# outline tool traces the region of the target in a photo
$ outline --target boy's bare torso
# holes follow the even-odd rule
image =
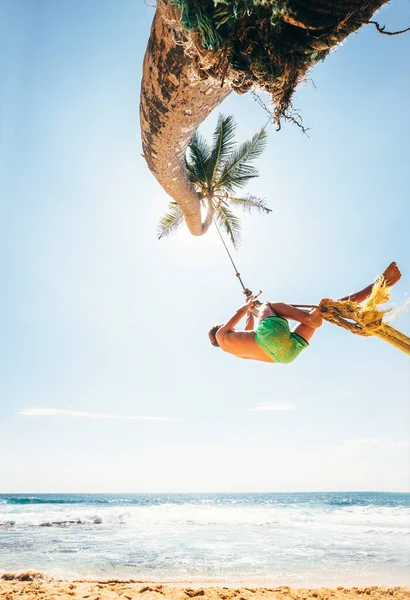
[[[259,346],[255,340],[255,331],[229,331],[224,335],[223,346],[223,350],[240,358],[244,359],[257,360],[267,362],[274,362],[274,360]]]

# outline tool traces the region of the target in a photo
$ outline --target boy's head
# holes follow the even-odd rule
[[[216,338],[216,334],[219,329],[222,326],[220,325],[215,325],[209,330],[208,335],[209,338],[212,345],[216,347],[219,347],[219,345]]]

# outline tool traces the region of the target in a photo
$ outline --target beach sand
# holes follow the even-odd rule
[[[240,587],[210,586],[198,587],[166,585],[128,581],[81,581],[77,580],[69,581],[47,580],[40,574],[22,574],[15,576],[5,574],[0,580],[0,600],[55,600],[59,598],[97,600],[186,600],[190,598],[199,598],[203,600],[354,600],[360,598],[367,599],[410,600],[410,589],[402,587],[381,587],[377,586],[344,588],[293,588],[285,586],[269,588],[257,587]]]

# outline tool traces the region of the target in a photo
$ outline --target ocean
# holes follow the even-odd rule
[[[374,493],[273,493],[265,494],[44,494],[33,495],[0,494],[0,572],[19,572],[31,569],[64,578],[130,579],[168,582],[239,583],[301,586],[308,585],[410,585],[410,494]]]

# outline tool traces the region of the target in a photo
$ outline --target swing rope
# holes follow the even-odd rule
[[[245,286],[242,280],[240,272],[238,270],[229,250],[222,235],[218,226],[215,218],[213,219],[215,227],[218,233],[224,247],[232,264],[235,271],[235,274],[239,281],[242,287],[243,291],[247,298],[252,296],[253,295],[251,291],[247,288]]]
[[[213,218],[214,224],[220,238],[234,269],[236,277],[237,277],[242,287],[243,291],[247,298],[251,299],[253,297],[255,298],[260,295],[261,291],[256,295],[258,296],[253,296],[253,292],[248,288],[244,284],[239,271],[235,263],[224,239],[218,226],[215,218]],[[316,305],[302,304],[292,304],[296,308],[304,309],[308,309],[321,308]],[[260,305],[260,302],[256,302],[257,305]]]

